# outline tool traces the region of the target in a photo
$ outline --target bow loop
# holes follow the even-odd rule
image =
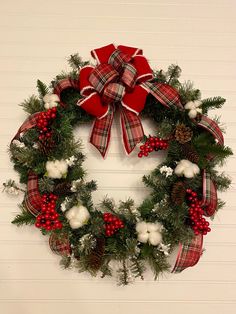
[[[154,79],[153,78],[153,72],[149,65],[148,61],[147,60],[144,56],[140,55],[136,55],[132,60],[132,63],[137,72],[137,81],[140,83]]]
[[[127,54],[126,54],[118,49],[116,49],[111,55],[109,58],[108,63],[112,65],[117,71],[121,72],[123,68],[124,64],[125,64],[131,61],[132,57]]]
[[[123,72],[121,77],[121,81],[125,84],[128,89],[129,90],[130,90],[135,86],[137,75],[137,71],[135,67],[131,64],[129,63],[125,63],[123,67]]]
[[[100,93],[102,92],[104,88],[108,83],[113,82],[118,78],[119,74],[110,64],[101,64],[94,68],[89,77],[89,81],[94,88]]]
[[[92,66],[84,66],[80,71],[80,78],[79,82],[80,94],[85,97],[90,95],[92,91],[93,93],[95,90],[91,83],[90,84],[89,78],[94,69],[94,67]]]
[[[92,57],[96,60],[98,64],[108,63],[108,61],[113,52],[117,49],[116,48],[113,44],[109,44],[109,45],[99,48],[92,50],[91,53]]]

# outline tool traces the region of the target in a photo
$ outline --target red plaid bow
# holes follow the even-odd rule
[[[124,146],[128,155],[142,139],[144,135],[142,125],[138,115],[143,110],[148,93],[150,93],[164,105],[168,107],[173,104],[181,107],[177,91],[167,84],[156,84],[148,82],[153,79],[153,73],[146,59],[142,54],[142,50],[135,48],[124,46],[119,46],[116,48],[112,43],[111,45],[96,49],[91,52],[92,56],[97,60],[97,67],[90,66],[86,66],[80,70],[80,93],[85,98],[78,100],[78,105],[82,107],[88,113],[96,117],[91,136],[90,141],[100,152],[104,158],[109,144],[111,128],[116,107],[116,103],[121,104],[121,114],[120,116]]]

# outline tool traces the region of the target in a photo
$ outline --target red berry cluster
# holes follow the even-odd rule
[[[196,236],[197,235],[201,233],[201,234],[205,235],[212,230],[209,227],[209,222],[204,218],[203,217],[204,212],[201,206],[201,202],[199,201],[197,197],[197,193],[191,190],[192,189],[188,189],[186,190],[187,194],[187,199],[189,202],[189,209],[188,209],[191,225],[192,228]]]
[[[40,133],[39,138],[40,141],[42,141],[46,140],[52,136],[52,132],[50,127],[52,123],[52,122],[56,117],[57,112],[57,108],[55,107],[52,108],[47,110],[40,113],[37,119],[37,128],[38,128]]]
[[[138,153],[138,157],[141,158],[144,156],[147,157],[151,152],[160,150],[164,150],[168,148],[168,144],[167,140],[164,140],[159,138],[155,136],[149,136],[145,143],[145,144],[140,146],[140,152]]]
[[[103,219],[105,223],[105,235],[107,236],[111,236],[120,229],[124,227],[124,225],[122,221],[117,217],[110,213],[104,213],[103,215]]]
[[[55,211],[56,205],[56,201],[58,197],[51,193],[49,194],[43,194],[42,197],[41,213],[37,216],[35,225],[37,228],[41,228],[46,230],[48,231],[62,228],[62,223],[58,220],[59,214]]]

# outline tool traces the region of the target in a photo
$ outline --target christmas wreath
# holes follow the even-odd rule
[[[9,149],[14,168],[19,173],[20,183],[10,180],[3,185],[7,192],[17,194],[21,190],[24,194],[24,199],[20,207],[21,211],[12,222],[17,225],[32,224],[49,238],[50,249],[62,257],[61,264],[66,268],[76,268],[79,272],[86,271],[94,275],[100,273],[102,277],[116,275],[120,284],[127,284],[135,277],[143,278],[146,267],[152,268],[155,279],[165,271],[179,272],[197,263],[202,253],[203,237],[211,230],[207,216],[211,217],[225,204],[217,198],[217,191],[226,190],[230,184],[230,179],[216,169],[232,152],[230,148],[225,146],[222,131],[218,124],[218,118],[210,119],[207,114],[210,109],[219,108],[224,104],[225,98],[215,97],[201,100],[200,90],[194,88],[191,82],[180,83],[179,79],[181,71],[177,65],[171,65],[165,73],[161,70],[152,71],[140,48],[110,45],[91,51],[97,65],[82,61],[78,54],[70,55],[69,62],[72,67],[71,73],[61,73],[52,81],[49,87],[40,81],[36,82],[40,96],[32,96],[23,102],[22,106],[29,115],[12,140]],[[111,126],[115,115],[119,115],[124,148],[127,154],[134,153],[145,162],[145,158],[154,151],[166,150],[166,160],[141,179],[150,190],[150,195],[137,206],[132,198],[116,204],[106,196],[99,205],[94,205],[91,196],[96,187],[95,181],[86,182],[86,173],[82,166],[85,157],[81,150],[81,141],[74,138],[73,129],[77,125],[93,122],[90,141],[105,158],[111,137]],[[155,124],[155,134],[144,134],[141,120],[144,116]],[[171,269],[169,257],[177,246],[178,252],[174,265]],[[139,151],[135,148],[139,143]]]

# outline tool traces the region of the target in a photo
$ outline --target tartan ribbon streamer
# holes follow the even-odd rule
[[[52,233],[49,238],[49,245],[52,251],[53,252],[61,256],[68,256],[71,254],[71,250],[69,238],[67,234],[63,233],[64,234]]]
[[[32,128],[36,126],[37,124],[37,120],[39,113],[40,112],[37,112],[31,115],[26,119],[18,130],[14,137],[13,138],[11,142],[16,139],[18,140],[20,137],[21,133],[23,133]]]
[[[133,47],[121,46],[115,47],[112,43],[110,45],[96,49],[91,52],[92,56],[97,60],[97,66],[86,66],[81,69],[80,74],[80,92],[83,98],[78,101],[78,105],[96,118],[90,139],[90,141],[99,151],[104,158],[109,144],[111,127],[117,102],[121,106],[120,117],[122,136],[125,150],[129,154],[142,139],[144,134],[141,122],[138,116],[143,109],[145,104],[147,95],[150,93],[164,105],[168,107],[171,105],[176,105],[182,108],[177,91],[167,84],[153,83],[149,82],[153,77],[153,73],[146,59],[142,54],[142,50]]]
[[[185,269],[192,266],[196,265],[200,258],[202,254],[203,236],[204,235],[200,234],[196,236],[191,240],[187,241],[187,242],[182,244],[181,242],[179,245],[179,249],[177,257],[172,273],[179,273],[183,271]]]
[[[214,215],[215,212],[217,207],[217,191],[215,183],[212,180],[209,173],[204,169],[202,179],[203,177],[203,195],[202,204],[205,216],[211,217],[210,216]]]
[[[222,133],[217,123],[208,117],[203,115],[201,115],[201,119],[198,123],[198,126],[202,127],[212,134],[219,144],[220,145],[224,145],[224,138]]]
[[[25,196],[24,203],[26,208],[30,213],[36,217],[40,212],[41,211],[41,207],[42,201],[41,196],[39,192],[38,185],[38,177],[34,172],[30,171],[28,175],[27,190]]]

